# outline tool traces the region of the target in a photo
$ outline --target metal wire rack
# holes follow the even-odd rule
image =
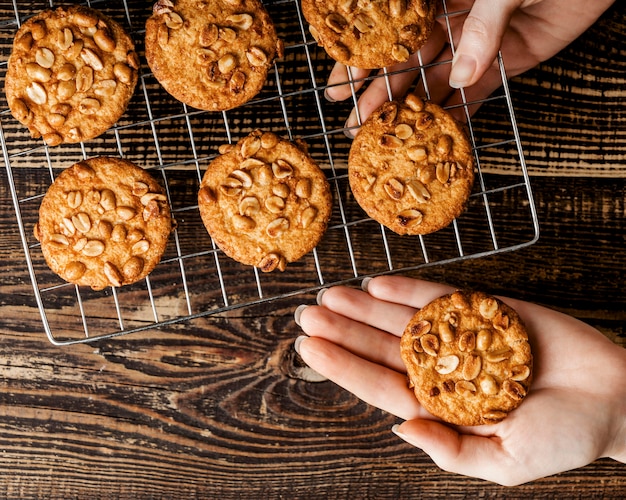
[[[263,91],[249,103],[229,112],[209,113],[189,108],[169,96],[152,76],[143,57],[144,24],[151,11],[151,2],[111,1],[88,2],[122,23],[136,42],[142,63],[138,86],[130,106],[118,124],[97,139],[76,145],[48,147],[40,140],[33,140],[10,113],[3,93],[0,102],[0,143],[15,215],[15,227],[19,231],[35,299],[41,312],[42,327],[52,344],[63,345],[93,341],[166,326],[309,292],[327,286],[359,280],[367,276],[407,271],[518,249],[536,242],[540,231],[502,60],[499,56],[502,87],[488,99],[497,112],[508,117],[509,129],[482,134],[466,110],[480,102],[467,102],[464,91],[459,91],[477,163],[477,181],[466,212],[445,229],[424,237],[398,236],[368,218],[351,197],[345,168],[351,140],[346,138],[345,119],[359,97],[358,85],[383,78],[388,90],[395,73],[386,70],[357,81],[351,77],[352,99],[331,104],[323,97],[332,62],[310,35],[297,0],[265,0],[266,6],[285,45],[285,56],[276,62]],[[325,170],[334,192],[333,216],[326,235],[314,251],[271,279],[256,269],[233,262],[216,247],[202,226],[195,198],[203,172],[221,144],[236,141],[254,128],[265,128],[290,139],[299,138],[307,143],[311,154]],[[149,277],[133,285],[97,292],[65,283],[48,269],[32,232],[41,198],[58,173],[78,160],[98,155],[122,156],[149,170],[164,183],[177,224],[163,259]],[[56,2],[0,2],[0,79],[3,83],[14,33],[27,18],[44,9],[54,7]],[[403,70],[419,72],[423,87],[428,91],[427,64]],[[450,30],[450,20],[463,13],[447,11],[446,0],[442,0],[444,25]],[[513,195],[521,201],[515,211],[502,201]],[[505,163],[506,175],[490,175],[490,171]],[[322,267],[321,262],[336,262],[331,271]]]

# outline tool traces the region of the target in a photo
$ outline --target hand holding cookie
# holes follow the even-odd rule
[[[401,356],[406,367],[410,382],[420,403],[432,414],[449,423],[466,426],[498,423],[521,404],[528,393],[532,377],[533,360],[525,326],[516,311],[498,299],[480,292],[456,291],[438,298],[421,308],[408,323],[401,338]]]
[[[614,1],[604,0],[590,3],[582,0],[571,0],[564,9],[550,1],[502,0],[495,2],[488,0],[461,0],[447,3],[448,16],[442,12],[442,2],[436,1],[438,8],[434,26],[427,40],[420,49],[420,57],[413,52],[408,59],[388,67],[389,82],[394,99],[404,96],[422,75],[419,70],[409,71],[423,64],[428,85],[428,98],[446,107],[460,104],[460,95],[454,88],[465,87],[465,100],[469,103],[479,102],[491,95],[502,83],[499,66],[493,64],[497,53],[501,50],[509,78],[521,74],[558,53],[590,26]],[[358,106],[360,121],[364,121],[378,106],[387,100],[389,92],[385,78],[368,79],[371,70],[351,68],[351,75],[356,92],[368,84],[367,90],[360,94]],[[348,81],[346,66],[340,62],[335,65],[328,79],[327,98],[332,101],[341,101],[352,97],[353,88],[341,84]],[[353,110],[346,123],[346,128],[358,127],[357,113]],[[456,119],[466,119],[463,107],[450,109]],[[452,37],[457,48],[453,55],[449,43]],[[476,112],[480,104],[472,104],[469,109],[470,113]],[[419,93],[423,94],[423,86],[418,82]],[[351,135],[356,135],[356,129],[351,129]]]
[[[367,282],[366,292],[345,287],[332,287],[318,296],[319,306],[297,308],[296,321],[310,337],[300,337],[296,344],[304,361],[312,368],[365,401],[405,420],[393,429],[398,436],[427,453],[442,469],[507,485],[515,485],[585,465],[601,457],[609,457],[626,463],[626,351],[613,343],[592,327],[564,314],[522,301],[507,299],[502,302],[514,309],[525,323],[533,353],[532,386],[522,403],[500,422],[488,425],[470,426],[451,425],[430,414],[420,405],[408,383],[406,369],[400,354],[400,338],[417,311],[440,297],[453,292],[450,287],[398,276],[383,276]]]

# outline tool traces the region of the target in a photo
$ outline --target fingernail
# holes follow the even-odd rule
[[[372,279],[371,277],[366,277],[362,280],[361,285],[361,289],[366,292],[368,292],[368,288],[369,284]]]
[[[344,134],[347,138],[352,139],[354,139],[355,136],[352,129],[349,128],[348,122],[346,122],[346,124],[344,126]]]
[[[320,289],[316,297],[316,303],[321,306],[322,304],[322,298],[324,294],[328,289],[329,288],[324,288]]]
[[[394,424],[391,429],[393,433],[402,439],[405,440],[405,436],[404,435],[400,430],[400,425],[398,424]],[[296,343],[297,341],[299,339],[296,339]]]
[[[333,103],[337,101],[329,95],[328,90],[327,88],[324,92],[324,97],[328,102]]]
[[[301,326],[300,320],[302,312],[308,307],[307,305],[303,304],[304,305],[300,305],[295,309],[294,313],[294,317],[295,323],[299,326]]]
[[[476,68],[476,63],[475,59],[469,56],[461,54],[461,55],[456,54],[452,61],[452,65],[449,77],[449,85],[453,88],[460,88],[465,86],[469,83],[475,72]]]
[[[349,138],[353,140],[356,134],[355,132],[358,128],[358,121],[356,117],[356,113],[354,109],[353,109],[347,119],[344,125],[344,134]]]
[[[406,442],[409,442],[407,437],[400,429],[400,424],[394,424],[391,429],[393,433],[401,439]]]
[[[307,338],[309,338],[305,335],[301,335],[297,337],[294,342],[294,349],[299,355],[300,353],[300,346],[303,340]]]

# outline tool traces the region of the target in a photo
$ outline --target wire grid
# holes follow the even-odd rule
[[[350,140],[346,138],[345,119],[361,94],[355,90],[360,82],[351,78],[352,98],[338,104],[325,101],[326,80],[333,63],[310,35],[297,0],[266,0],[265,4],[285,45],[285,57],[276,61],[263,90],[254,100],[234,110],[214,114],[189,108],[168,95],[152,76],[143,56],[144,23],[151,12],[151,3],[125,1],[87,2],[122,23],[134,39],[142,62],[138,87],[125,115],[108,132],[89,142],[51,147],[30,138],[26,130],[10,115],[4,94],[0,103],[0,144],[29,274],[45,332],[53,344],[64,345],[101,340],[125,334],[181,324],[189,320],[318,290],[322,287],[353,282],[368,276],[401,272],[519,249],[535,242],[539,233],[535,208],[501,57],[499,61],[503,87],[488,100],[500,102],[500,111],[508,117],[509,130],[499,132],[495,143],[477,135],[467,108],[477,103],[468,102],[460,90],[477,165],[477,180],[466,212],[447,228],[427,236],[399,236],[368,218],[350,195],[346,169]],[[48,269],[32,231],[41,199],[57,174],[77,161],[97,155],[122,156],[149,170],[161,180],[167,192],[177,224],[162,261],[144,281],[120,288],[111,288],[98,292],[66,283]],[[218,249],[202,227],[195,196],[204,171],[222,143],[235,142],[255,128],[269,129],[284,137],[305,140],[313,157],[327,174],[334,196],[333,214],[326,234],[316,249],[281,273],[265,274],[232,261]],[[0,45],[3,53],[0,76],[3,82],[14,33],[24,20],[55,2],[0,2]],[[515,175],[488,175],[489,157],[496,155]],[[367,77],[367,83],[383,77],[391,99],[390,80],[395,74],[385,70]],[[462,12],[447,12],[446,0],[442,0],[444,23],[450,30],[450,20]],[[427,65],[418,65],[423,87],[428,91]],[[511,197],[521,201],[515,204],[505,203]]]

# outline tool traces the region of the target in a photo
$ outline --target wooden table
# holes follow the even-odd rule
[[[440,471],[424,453],[403,443],[389,431],[397,419],[365,404],[328,381],[314,382],[293,353],[292,344],[299,331],[292,318],[296,305],[313,300],[313,291],[258,305],[239,308],[97,342],[55,346],[46,337],[33,293],[11,199],[6,168],[0,169],[0,315],[0,498],[106,499],[279,498],[381,499],[506,497],[511,498],[620,498],[626,493],[626,466],[604,458],[577,470],[510,489]],[[534,301],[571,314],[595,326],[616,343],[626,347],[626,295],[623,290],[626,261],[626,185],[624,179],[626,140],[626,55],[623,42],[626,7],[618,2],[597,24],[561,54],[510,84],[540,226],[539,241],[516,251],[420,268],[410,274]],[[87,153],[109,152],[109,142],[130,133],[134,146],[123,150],[128,157],[150,161],[157,156],[142,140],[153,144],[156,130],[164,164],[181,151],[168,129],[176,120],[164,120],[137,127],[146,113],[141,96],[160,91],[148,76],[118,131],[88,146]],[[187,315],[185,301],[180,299],[176,274],[167,270],[153,279],[158,298],[159,308],[170,318]],[[47,170],[23,165],[17,156],[12,174],[21,193],[36,193]],[[289,274],[262,276],[263,289],[275,294],[294,289],[293,279],[308,281],[310,261]],[[478,134],[499,134],[504,114],[501,105],[487,103],[475,119]],[[190,210],[176,214],[182,227],[180,244],[210,245]],[[48,302],[62,328],[77,329],[75,313],[60,290],[60,299]],[[322,268],[343,277],[344,262],[332,239],[320,256]],[[43,148],[32,152],[36,166],[47,161],[56,167],[84,153],[65,146],[46,160]],[[193,301],[212,295],[214,282],[201,286],[203,265],[189,260],[187,270],[194,279]],[[189,112],[179,119],[202,125],[224,142],[220,119]],[[246,283],[237,281],[243,268],[225,266],[226,279],[236,287],[231,297],[246,293]],[[196,184],[172,174],[175,195],[192,197]],[[129,11],[137,37],[149,8],[132,4]],[[21,204],[21,218],[29,231],[36,217],[37,201]],[[26,148],[27,137],[8,126],[8,146]],[[127,305],[131,323],[146,323],[140,304]],[[512,193],[499,203],[514,214],[521,197]],[[167,116],[158,103],[169,99],[161,93],[151,109],[157,118]],[[269,100],[267,116],[255,116],[264,124],[273,123],[274,103]],[[298,116],[291,125],[297,133],[305,132],[308,121]],[[215,153],[215,144],[199,140],[205,158]],[[5,60],[12,27],[4,24]],[[231,121],[243,129],[250,126],[244,115]],[[110,325],[110,310],[102,308],[103,324]],[[346,108],[337,105],[337,119],[345,119]],[[509,222],[512,235],[518,228],[515,216]],[[36,258],[37,273],[44,272]],[[277,13],[285,2],[273,6]]]

